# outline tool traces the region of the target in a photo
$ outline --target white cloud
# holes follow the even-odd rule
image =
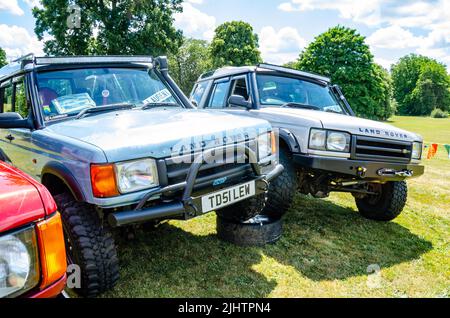
[[[379,29],[369,36],[366,41],[369,45],[380,48],[398,49],[419,47],[423,43],[424,37],[417,37],[409,31],[404,29],[399,26],[395,25],[380,29]]]
[[[183,12],[174,15],[175,19],[175,26],[183,31],[186,36],[200,38],[208,40],[212,40],[216,26],[216,17],[210,16],[196,8],[186,1],[183,5]],[[199,1],[197,0],[192,0],[189,2],[195,1]]]
[[[42,5],[40,0],[23,0],[30,8],[39,7],[37,8],[42,8]]]
[[[262,28],[259,34],[260,50],[261,50],[262,58],[267,62],[279,64],[283,64],[297,59],[301,50],[306,46],[306,42],[300,35],[296,28],[288,27],[282,28],[277,31],[272,26],[267,26]]]
[[[187,0],[187,2],[194,4],[203,4],[203,0]]]
[[[375,57],[374,59],[376,63],[380,65],[384,68],[388,70],[390,70],[391,66],[397,62],[394,60],[377,57]]]
[[[449,51],[448,49],[436,48],[428,48],[424,47],[417,50],[417,53],[433,58],[447,65],[447,68],[450,72],[450,56]]]
[[[386,20],[391,24],[405,27],[432,28],[432,24],[447,21],[450,19],[450,2],[447,0],[441,0],[431,3],[432,2],[414,1],[405,4],[401,4],[397,7],[394,7]]]
[[[331,10],[338,11],[340,18],[346,19],[372,27],[379,27],[367,38],[367,43],[376,48],[391,49],[413,49],[414,53],[426,54],[450,65],[450,0],[427,1],[423,0],[406,0],[402,1],[382,0],[363,1],[359,0],[290,0],[279,5],[278,9],[287,12],[303,12],[315,10]],[[418,36],[417,30],[421,31]]]
[[[335,10],[339,11],[340,17],[346,19],[351,19],[355,21],[369,25],[377,25],[382,21],[381,14],[381,4],[387,0],[373,0],[369,1],[353,0],[290,0],[292,1],[280,4],[278,8],[283,11],[290,12],[301,11],[326,10]]]
[[[5,51],[9,60],[13,59],[29,53],[34,53],[37,55],[43,55],[43,43],[39,41],[36,36],[30,34],[25,28],[13,25],[0,24],[0,45]]]
[[[18,4],[17,0],[0,0],[0,11],[6,11],[15,15],[19,15],[20,16],[24,15],[24,11],[22,10]]]

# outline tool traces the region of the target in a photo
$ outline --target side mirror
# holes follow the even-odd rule
[[[17,113],[13,113],[9,112],[10,113],[1,113],[0,116],[0,128],[7,129],[21,128],[32,129],[31,125],[28,119],[23,119],[21,115]]]
[[[243,96],[237,95],[233,95],[229,97],[228,102],[229,105],[247,108],[247,109],[251,109],[252,107],[252,103],[246,100]]]

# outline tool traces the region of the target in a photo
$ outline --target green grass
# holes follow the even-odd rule
[[[450,144],[450,119],[437,119],[429,117],[404,117],[396,116],[391,119],[388,123],[403,129],[421,134],[425,142],[434,143]]]
[[[150,232],[139,232],[134,241],[120,241],[121,279],[116,289],[103,296],[108,297],[450,297],[450,222],[449,218],[450,200],[450,161],[447,157],[445,150],[441,149],[436,159],[426,162],[426,175],[410,182],[410,197],[404,213],[392,223],[382,223],[366,220],[359,216],[352,197],[346,194],[333,194],[328,200],[318,200],[298,195],[294,206],[284,221],[284,237],[278,243],[261,248],[243,248],[219,241],[215,234],[216,215],[212,214],[186,222],[171,221]],[[392,124],[422,134],[427,142],[450,143],[450,119],[441,119],[394,117]],[[374,288],[369,286],[367,269],[370,264],[378,264],[381,268],[379,285]]]

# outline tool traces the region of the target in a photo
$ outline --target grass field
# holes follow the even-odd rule
[[[135,240],[120,243],[121,279],[116,289],[103,296],[108,297],[450,297],[450,161],[442,147],[436,159],[426,162],[426,176],[410,181],[410,197],[404,213],[392,223],[380,223],[363,219],[358,215],[352,196],[345,194],[333,194],[328,200],[318,200],[298,195],[294,206],[285,220],[283,237],[278,243],[262,248],[243,248],[219,241],[215,234],[216,215],[212,214],[186,222],[168,222],[151,232],[139,233]],[[450,119],[438,119],[403,117],[394,117],[391,123],[396,126],[421,133],[427,142],[450,143]],[[377,275],[368,275],[367,268],[373,264],[378,264],[382,271]]]

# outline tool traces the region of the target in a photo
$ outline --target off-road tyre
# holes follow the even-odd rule
[[[239,202],[235,204],[216,211],[217,215],[221,218],[237,223],[244,222],[251,219],[260,214],[263,210],[265,206],[267,198],[267,194],[263,193],[246,200]]]
[[[292,157],[287,149],[281,149],[279,161],[284,166],[284,170],[282,174],[270,183],[267,202],[262,214],[274,218],[280,218],[285,215],[291,206],[298,188],[298,179],[295,165],[292,161]]]
[[[77,202],[70,195],[64,194],[54,197],[62,217],[68,257],[68,263],[72,263],[80,266],[81,274],[81,287],[73,289],[79,295],[85,297],[94,297],[104,292],[113,288],[119,279],[119,265],[115,243],[109,227],[102,223],[94,207],[86,203],[81,202]]]
[[[404,181],[400,182],[389,182],[385,184],[376,185],[379,192],[378,196],[368,196],[362,199],[355,198],[355,200],[359,211],[362,216],[368,219],[378,221],[392,221],[400,215],[406,205],[408,193],[407,183]],[[371,188],[369,185],[369,191]]]
[[[240,246],[263,246],[267,244],[272,244],[278,241],[282,235],[282,219],[272,219],[267,216],[260,215],[244,223],[237,223],[218,217],[217,220],[217,235],[221,240]]]

